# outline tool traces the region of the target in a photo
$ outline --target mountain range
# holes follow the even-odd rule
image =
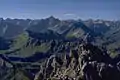
[[[95,20],[90,19],[88,20],[61,20],[52,16],[49,17],[45,19],[12,19],[8,18],[6,19],[0,18],[0,69],[1,70],[0,80],[45,80],[49,79],[56,80],[62,76],[68,78],[59,80],[72,80],[70,79],[66,79],[72,77],[72,79],[75,78],[75,80],[114,80],[111,78],[106,77],[107,72],[104,72],[104,70],[111,70],[109,77],[114,72],[118,78],[118,80],[120,79],[119,77],[120,73],[118,65],[119,67],[120,53],[120,21],[116,21],[100,20],[101,19]],[[98,70],[98,75],[90,75],[96,73],[88,73],[89,71],[90,70],[85,68],[87,67],[97,72],[96,67],[102,69],[103,73]],[[86,56],[82,63],[80,61],[85,56],[81,56],[88,53],[89,53],[90,50],[91,54]],[[80,47],[84,47],[86,49],[84,49]],[[92,79],[90,79],[90,76],[92,76]],[[78,57],[81,59],[79,61]],[[87,57],[89,59],[86,61]],[[76,71],[78,71],[78,75],[77,73]],[[93,65],[96,64],[95,66]],[[11,75],[10,73],[11,70]]]
[[[44,38],[45,40],[45,36],[47,36],[46,38],[52,39],[53,38],[73,40],[76,39],[80,39],[84,37],[85,35],[89,34],[93,40],[91,41],[96,41],[96,43],[105,44],[105,46],[108,45],[113,46],[113,48],[116,43],[118,46],[114,47],[117,49],[118,48],[119,50],[119,43],[120,25],[120,21],[115,21],[99,20],[91,20],[93,19],[85,20],[59,20],[59,19],[52,16],[48,17],[50,18],[34,20],[30,19],[11,19],[9,18],[5,19],[1,18],[0,21],[0,37],[4,39],[8,39],[12,40],[19,36],[20,35],[27,32],[31,37],[32,35],[43,39]],[[110,48],[109,46],[108,48]]]

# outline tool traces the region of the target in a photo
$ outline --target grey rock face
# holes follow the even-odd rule
[[[111,63],[109,60],[107,61],[106,59],[110,59],[112,60],[109,56],[96,46],[91,45],[93,44],[87,43],[85,44],[83,44],[78,48],[74,50],[71,50],[69,55],[65,54],[63,58],[58,57],[55,55],[50,57],[47,61],[45,70],[47,70],[42,74],[46,74],[46,76],[43,76],[48,79],[48,78],[52,80],[52,79],[59,80],[119,80],[120,78],[119,64],[118,62],[117,66],[112,64]],[[40,74],[39,76],[41,76]]]

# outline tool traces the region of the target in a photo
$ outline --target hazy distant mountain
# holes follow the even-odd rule
[[[44,33],[44,30],[45,32],[48,28],[53,27],[59,23],[60,21],[61,20],[54,18],[52,15],[51,17],[44,19],[39,20],[39,21],[32,25],[30,25],[30,27],[26,30],[28,30],[35,32],[39,32],[37,33],[42,32]]]
[[[61,38],[62,36],[62,39],[80,39],[82,38],[88,34],[92,37],[90,38],[97,43],[113,46],[113,48],[115,44],[119,44],[119,39],[120,29],[119,30],[120,25],[120,21],[114,21],[96,20],[91,20],[93,19],[83,21],[81,20],[60,20],[52,16],[49,17],[45,19],[39,19],[35,20],[29,19],[12,19],[8,18],[6,19],[0,18],[0,37],[4,38],[10,38],[8,39],[14,38],[21,34],[25,32],[30,32],[27,34],[29,34],[35,37],[35,36],[43,39],[47,39]],[[118,46],[114,48],[119,48],[119,45]]]
[[[0,28],[1,32],[0,30],[0,36],[6,38],[11,38],[16,36],[22,33],[27,26],[22,23],[21,22],[21,21],[17,19],[15,20],[11,19],[7,19],[5,20],[1,20],[0,23]]]
[[[33,32],[39,33],[43,33],[49,30],[51,30],[59,34],[63,34],[64,36],[68,38],[75,37],[79,38],[79,37],[83,36],[87,33],[89,33],[93,35],[93,34],[96,35],[103,35],[107,33],[107,32],[111,33],[110,32],[118,28],[119,25],[120,27],[120,25],[119,21],[113,21],[97,20],[88,20],[84,21],[80,20],[81,21],[77,20],[60,20],[51,16],[51,17],[44,19],[35,20],[27,19],[12,19],[6,18],[8,19],[2,19],[1,17],[0,22],[0,36],[6,38],[11,38],[16,36],[22,33],[26,30]]]

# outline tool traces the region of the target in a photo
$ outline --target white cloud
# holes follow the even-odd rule
[[[76,16],[76,15],[71,13],[68,13],[64,14],[64,16]]]
[[[65,18],[72,19],[79,19],[79,16],[75,14],[71,13],[66,13],[63,15]]]

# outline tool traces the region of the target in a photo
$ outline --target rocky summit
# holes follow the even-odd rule
[[[79,44],[77,48],[73,49],[71,49],[69,54],[64,54],[64,55],[60,57],[61,56],[54,55],[50,56],[46,61],[44,65],[40,65],[40,70],[35,76],[34,80],[119,80],[120,78],[120,70],[119,63],[118,61],[115,65],[114,62],[115,61],[111,58],[110,57],[105,50],[106,49],[99,49],[98,47],[93,45],[89,43],[85,43],[83,44]]]

